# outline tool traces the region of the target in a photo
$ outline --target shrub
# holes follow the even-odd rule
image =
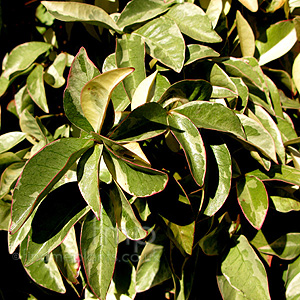
[[[124,7],[117,0],[88,2],[42,1],[35,11],[37,28],[42,38],[17,45],[3,58],[0,93],[5,100],[12,92],[15,98],[7,106],[8,113],[14,114],[19,123],[19,130],[3,123],[5,129],[0,137],[1,195],[1,229],[8,231],[9,253],[18,257],[31,279],[42,287],[67,296],[76,294],[84,299],[128,299],[148,297],[183,299],[195,299],[210,294],[212,299],[297,299],[300,294],[299,283],[300,230],[297,220],[300,208],[299,191],[300,182],[298,122],[300,78],[299,74],[297,2],[289,1],[274,1],[258,3],[254,1],[185,1],[129,0]],[[59,45],[56,30],[61,33],[66,42]],[[78,40],[77,30],[87,35],[83,41]]]

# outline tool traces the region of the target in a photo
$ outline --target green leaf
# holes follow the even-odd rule
[[[133,33],[140,35],[144,39],[147,46],[150,56],[151,56],[168,67],[179,73],[182,69],[184,63],[185,55],[185,45],[183,37],[178,27],[175,22],[169,18],[165,17],[161,17],[148,22]]]
[[[208,202],[203,212],[207,216],[212,216],[222,207],[226,200],[229,194],[231,186],[232,171],[231,160],[231,156],[227,146],[219,136],[217,141],[210,141],[209,147],[210,147],[212,151],[213,157],[209,156],[207,158],[208,165],[207,166],[208,173],[207,174],[207,183],[205,186],[205,195],[208,199]],[[215,179],[218,178],[218,180]]]
[[[141,82],[135,91],[131,102],[131,110],[133,110],[139,106],[151,101],[154,95],[154,87],[156,79],[157,73],[159,71],[156,71],[150,75]]]
[[[67,117],[74,125],[88,132],[92,131],[93,129],[91,125],[87,120],[84,115],[81,107],[80,98],[81,92],[86,83],[101,73],[99,71],[96,67],[89,59],[87,55],[86,50],[82,47],[79,51],[72,63],[69,73],[67,84],[64,94],[63,102],[64,106],[64,110]]]
[[[170,86],[164,93],[160,99],[158,103],[163,103],[168,100],[172,101],[172,97],[175,100],[181,101],[184,103],[188,101],[201,100],[209,100],[211,96],[212,91],[212,87],[210,83],[204,80],[183,80],[178,82],[177,82]]]
[[[293,63],[292,73],[293,77],[293,79],[297,88],[298,91],[300,91],[300,78],[299,74],[300,68],[300,55],[298,54]]]
[[[43,73],[44,69],[42,65],[37,65],[33,71],[31,72],[27,78],[27,82],[26,80],[28,92],[32,99],[44,112],[49,113],[49,109],[48,107],[46,95],[43,78]]]
[[[300,253],[300,233],[295,232],[297,233],[288,233],[280,237],[273,242],[268,245],[260,247],[259,246],[259,251],[260,251],[266,254],[273,255],[274,255],[280,258],[280,259],[289,260],[295,259]]]
[[[241,3],[248,9],[252,12],[256,12],[258,9],[258,1],[256,0],[239,0],[240,4]]]
[[[117,225],[121,232],[128,238],[134,240],[140,240],[145,238],[148,234],[146,230],[144,230],[142,226],[136,217],[132,208],[131,205],[122,191],[116,183],[109,190],[108,194],[108,198],[113,201],[116,218]]]
[[[17,162],[10,165],[5,169],[1,175],[0,188],[0,198],[2,198],[10,192],[10,190],[14,187],[13,185],[14,183],[20,175],[24,167],[25,162]]]
[[[136,292],[142,292],[148,290],[152,287],[157,285],[169,279],[172,275],[166,256],[166,250],[162,238],[158,237],[158,239],[152,242],[147,243],[142,252],[137,266],[136,275]]]
[[[86,153],[84,153],[79,162],[77,170],[77,175],[79,188],[83,197],[87,203],[98,219],[100,218],[100,201],[101,203],[99,188],[99,177],[100,161],[103,149],[103,145],[97,144],[93,148],[89,149]]]
[[[123,83],[126,91],[130,100],[131,100],[137,88],[142,81],[146,78],[145,61],[145,43],[139,35],[131,34],[124,34],[121,38],[117,39],[116,52],[115,58],[116,60],[116,66],[119,68],[126,68],[130,67],[134,68],[134,72],[124,79]]]
[[[120,29],[114,21],[104,10],[99,7],[93,5],[89,5],[84,3],[70,2],[64,3],[66,2],[54,1],[40,1],[47,9],[49,13],[57,19],[62,21],[69,22],[73,22],[77,21],[86,22],[90,24],[103,27],[114,30],[118,33],[122,33]]]
[[[0,230],[4,230],[7,231],[9,230],[11,209],[11,204],[12,203],[1,200],[0,201]]]
[[[59,293],[65,293],[66,291],[65,287],[58,268],[54,260],[52,253],[41,259],[30,266],[24,266],[25,269],[27,273],[34,282],[46,288]],[[27,240],[23,240],[25,241],[21,244],[20,252],[20,256],[23,266],[25,262],[25,257],[27,242]]]
[[[181,106],[173,110],[184,115],[190,119],[198,128],[203,128],[215,130],[230,133],[240,138],[244,139],[245,135],[243,130],[242,125],[235,113],[223,105],[218,103],[209,102],[201,101],[192,101]]]
[[[237,91],[239,97],[237,101],[236,108],[238,110],[241,112],[244,112],[247,106],[249,98],[249,92],[247,87],[243,80],[241,78],[231,77],[232,82],[236,85]]]
[[[186,46],[185,60],[185,64],[183,65],[188,65],[196,61],[204,58],[213,57],[218,57],[221,55],[220,54],[216,52],[216,51],[209,47],[204,45],[194,44],[190,44]]]
[[[20,116],[23,111],[25,109],[33,115],[34,113],[34,103],[31,98],[28,92],[27,86],[26,85],[20,89],[15,95],[15,100],[16,110],[19,116]]]
[[[89,214],[83,223],[82,228],[80,245],[81,243],[81,253],[83,260],[84,268],[89,286],[97,297],[101,299],[106,299],[106,297],[113,274],[115,266],[115,262],[117,254],[118,240],[118,231],[114,214],[114,210],[111,202],[104,198],[101,204],[101,214],[99,222],[96,218],[94,214]]]
[[[241,51],[243,56],[253,56],[255,51],[255,37],[254,35],[251,27],[247,21],[243,16],[239,10],[237,10],[236,17],[237,29],[240,43]]]
[[[121,82],[116,86],[111,95],[111,98],[115,111],[122,111],[126,109],[129,105],[130,104],[130,100],[128,95],[125,90],[123,82]],[[108,71],[110,70],[117,69],[116,58],[115,52],[106,58],[103,64],[102,71],[103,73]]]
[[[27,255],[25,263],[27,267],[45,256],[61,244],[71,229],[90,209],[80,194],[78,187],[77,182],[71,182],[63,185],[49,193],[39,206],[32,220],[27,247]]]
[[[151,19],[165,12],[169,8],[172,3],[158,0],[145,0],[142,2],[138,0],[134,0],[129,2],[121,13],[119,18],[116,24],[121,28],[139,23],[141,23]]]
[[[25,133],[17,131],[13,131],[11,132],[5,133],[0,136],[0,153],[6,152],[18,144],[25,139],[26,135]]]
[[[298,258],[288,265],[287,276],[285,284],[286,292],[286,299],[289,300],[295,300],[299,297],[300,293],[299,279],[300,275],[300,268],[299,270],[300,262],[299,264],[300,258]]]
[[[50,85],[55,88],[58,88],[63,86],[65,82],[65,78],[63,76],[65,68],[67,64],[67,54],[65,53],[60,53],[55,59],[53,63],[46,71],[44,77],[45,81]]]
[[[140,106],[130,113],[118,127],[114,130],[110,136],[111,139],[119,141],[139,141],[148,139],[156,136],[161,134],[166,131],[168,125],[167,120],[167,112],[157,103],[151,102]]]
[[[266,130],[269,132],[273,139],[275,144],[276,151],[282,163],[286,162],[285,161],[285,150],[282,139],[281,134],[275,122],[272,118],[263,108],[259,106],[255,106],[255,115],[259,120]]]
[[[258,51],[259,55],[258,61],[260,65],[264,65],[269,62],[274,60],[284,55],[293,47],[297,40],[297,37],[295,27],[293,21],[282,21],[272,25],[265,31],[265,35],[261,36],[256,42],[256,47]]]
[[[270,170],[270,171],[266,172],[266,171],[255,170],[248,173],[246,174],[258,177],[260,180],[265,181],[280,181],[296,185],[300,185],[300,171],[290,166],[284,165],[273,165]]]
[[[255,252],[250,245],[245,237],[242,234],[237,240],[234,246],[229,250],[228,254],[224,258],[221,264],[221,271],[224,276],[230,285],[236,290],[240,292],[248,299],[265,300],[270,299],[267,276],[265,269],[262,263],[259,259]]]
[[[100,133],[104,122],[110,99],[111,94],[116,85],[121,82],[124,78],[130,74],[134,70],[131,68],[123,68],[109,71],[98,76],[89,81],[83,88],[81,94],[81,104],[83,113],[89,122],[92,126],[95,132]]]
[[[107,151],[104,152],[104,156],[105,162],[110,172],[115,180],[121,187],[125,191],[131,195],[138,197],[144,197],[152,195],[157,193],[163,190],[166,185],[168,180],[168,176],[164,173],[160,171],[147,167],[131,163],[131,162],[120,157],[114,153],[106,147]]]
[[[264,184],[256,177],[252,176],[247,176],[247,174],[244,178],[240,178],[237,182],[237,196],[239,204],[245,216],[252,226],[258,230],[262,227],[264,221],[267,213],[268,207],[268,195],[265,188]]]
[[[183,115],[174,112],[168,115],[168,119],[171,129],[172,133],[180,144],[183,149],[192,175],[194,179],[199,186],[203,186],[206,169],[206,153],[202,138],[197,128],[188,118]]]
[[[88,140],[73,138],[66,138],[54,142],[48,145],[30,159],[26,165],[18,182],[14,190],[13,195],[12,216],[11,233],[15,233],[22,225],[26,220],[34,208],[44,197],[66,172],[86,150],[92,146],[93,142]]]
[[[4,65],[3,66],[4,70],[1,77],[8,78],[16,72],[25,70],[42,54],[49,50],[52,46],[50,44],[42,42],[29,42],[20,45],[16,47],[10,52]]]
[[[248,299],[244,293],[231,286],[224,275],[219,275],[218,273],[217,278],[218,286],[221,294],[224,300],[225,299],[243,300],[247,300]]]
[[[285,213],[292,211],[299,211],[300,209],[300,200],[293,196],[293,192],[295,192],[295,191],[292,186],[288,191],[285,187],[285,189],[276,188],[275,190],[275,194],[269,194],[269,196],[273,203],[276,210],[280,212]]]
[[[265,78],[270,95],[275,114],[280,117],[283,118],[283,111],[281,105],[280,99],[280,95],[276,85],[275,84],[270,78],[265,75]]]
[[[209,18],[200,7],[194,4],[190,3],[184,3],[182,4],[175,5],[167,12],[166,16],[174,20],[178,26],[181,32],[194,39],[200,41],[208,43],[216,43],[222,41],[221,37],[213,30],[211,22]]]
[[[4,94],[9,86],[9,82],[10,84],[9,80],[2,75],[0,77],[0,97]]]
[[[73,226],[63,241],[57,248],[53,250],[54,258],[57,265],[65,278],[74,284],[78,284],[80,282],[77,280],[78,274],[79,276],[80,264],[79,253],[76,240],[76,236],[74,227]]]
[[[246,135],[247,139],[246,137],[247,142],[257,148],[265,155],[271,159],[275,162],[277,162],[276,151],[275,144],[273,139],[267,130],[257,122],[250,118],[246,116],[241,114],[237,114],[238,117],[243,125]]]

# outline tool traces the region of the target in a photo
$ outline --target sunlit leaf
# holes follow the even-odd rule
[[[265,300],[270,299],[267,276],[266,271],[262,263],[259,259],[255,252],[250,245],[245,237],[242,234],[237,240],[235,244],[229,251],[227,255],[223,259],[221,266],[221,271],[223,275],[231,286],[236,290],[240,292],[245,295],[246,299],[250,299]]]
[[[27,79],[27,87],[29,94],[33,100],[44,112],[49,113],[49,109],[48,107],[45,89],[44,85],[43,76],[44,69],[42,65],[37,65],[34,70],[30,73]]]
[[[167,12],[166,16],[174,20],[180,29],[182,33],[187,35],[196,40],[208,43],[216,43],[222,41],[221,37],[213,30],[211,22],[209,18],[200,7],[194,4],[190,3],[184,3],[182,4],[175,5]]]
[[[63,86],[65,82],[65,80],[63,76],[64,71],[67,64],[67,54],[65,53],[60,53],[55,59],[53,63],[46,71],[44,77],[45,81],[50,85],[55,88],[58,88]]]
[[[147,46],[150,56],[156,59],[168,67],[169,67],[177,72],[180,72],[182,68],[184,63],[185,53],[185,46],[183,37],[178,27],[175,22],[171,19],[166,17],[161,17],[148,22],[133,33],[140,35],[144,39]]]
[[[206,153],[203,141],[201,136],[197,128],[188,118],[180,114],[173,112],[169,115],[168,119],[171,129],[171,131],[182,147],[184,151],[191,173],[196,182],[199,186],[203,186],[206,169]]]
[[[238,137],[244,138],[245,135],[240,122],[237,116],[229,109],[223,105],[218,103],[209,102],[203,101],[192,101],[181,106],[173,110],[186,116],[199,128],[203,128],[215,130],[230,133]]]
[[[101,209],[100,211],[101,215],[98,221],[94,214],[89,214],[83,223],[82,228],[80,244],[85,273],[86,273],[88,284],[97,297],[105,300],[114,271],[118,244],[118,230],[117,230],[113,207],[111,202],[103,199],[101,203]]]
[[[20,45],[14,48],[8,56],[6,61],[4,65],[3,64],[4,71],[2,74],[3,77],[8,79],[11,75],[18,71],[22,71],[28,68],[39,56],[47,51],[52,47],[50,44],[42,42],[29,42]]]
[[[101,203],[99,188],[99,173],[101,154],[102,156],[103,145],[97,144],[85,153],[81,158],[78,164],[77,175],[79,188],[83,197],[92,210],[95,214],[98,219],[100,218],[100,201]]]
[[[122,12],[117,22],[118,26],[122,28],[128,26],[146,21],[155,17],[161,14],[167,10],[172,3],[163,1],[155,0],[146,0],[142,2],[138,0],[135,0],[128,2],[125,8]]]
[[[64,92],[64,97],[63,102],[64,106],[64,110],[67,117],[74,125],[88,132],[93,131],[93,128],[89,122],[88,122],[83,113],[80,101],[81,92],[86,83],[101,73],[99,71],[96,67],[89,59],[87,55],[86,50],[82,47],[77,54],[74,59],[70,69],[68,78],[67,82],[67,86]]]
[[[216,51],[209,47],[204,45],[194,44],[188,44],[186,48],[185,61],[185,65],[191,64],[192,63],[198,60],[209,57],[216,57],[220,56],[220,54],[216,52]]]
[[[256,12],[258,9],[258,1],[256,0],[239,0],[244,6],[252,12]]]
[[[100,133],[105,119],[112,91],[115,87],[120,82],[134,70],[131,68],[125,68],[121,69],[112,70],[97,76],[88,82],[83,88],[81,94],[81,104],[82,110],[84,115],[92,126],[95,132]]]
[[[258,51],[259,55],[258,60],[260,65],[264,65],[269,62],[274,60],[284,55],[293,47],[297,40],[296,31],[294,25],[292,21],[283,21],[272,25],[265,31],[265,36],[261,36],[256,42],[256,47]]]
[[[121,38],[117,39],[115,59],[116,59],[116,66],[119,68],[134,68],[134,72],[124,79],[123,84],[129,98],[132,100],[134,94],[137,88],[142,81],[146,78],[145,61],[145,43],[142,38],[138,35],[132,34],[123,34]]]
[[[0,136],[0,153],[6,152],[18,144],[25,139],[26,135],[25,133],[17,131],[13,131],[11,132],[5,133]]]
[[[258,231],[263,224],[267,213],[268,207],[268,196],[264,184],[257,178],[253,176],[245,176],[244,178],[240,178],[237,182],[237,197],[240,205],[245,216],[254,228],[255,227]]]
[[[300,247],[299,243],[300,239],[300,234],[296,232],[296,233],[291,232],[293,233],[288,233],[284,235],[283,235],[268,245],[263,246],[258,248],[259,250],[260,251],[266,254],[278,256],[280,258],[286,260],[291,260],[299,256],[300,252]]]
[[[84,3],[71,2],[47,1],[40,2],[46,7],[49,13],[59,20],[67,22],[73,22],[77,21],[86,22],[89,24],[100,26],[110,29],[112,29],[119,33],[122,31],[120,29],[113,20],[104,10],[99,7],[93,5],[89,5]]]
[[[255,38],[252,30],[251,27],[247,21],[240,12],[241,11],[237,11],[236,18],[238,35],[239,37],[240,45],[243,57],[244,56],[253,56],[255,51]]]
[[[19,229],[26,220],[34,208],[44,197],[74,163],[85,151],[93,145],[93,142],[87,140],[74,138],[66,138],[53,142],[44,148],[30,159],[26,165],[18,181],[13,194],[12,217],[12,222],[10,230],[13,234]]]

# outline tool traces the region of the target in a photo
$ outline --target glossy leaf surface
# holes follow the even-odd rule
[[[30,214],[34,208],[51,189],[55,184],[73,164],[87,149],[93,145],[93,142],[81,139],[70,138],[56,141],[45,147],[28,161],[17,184],[13,194],[12,221],[10,230],[13,234],[19,229]]]

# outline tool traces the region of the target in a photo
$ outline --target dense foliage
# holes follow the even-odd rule
[[[26,42],[16,39],[7,43],[12,25],[6,16],[12,7],[0,2],[0,34],[3,56],[0,90],[2,102],[0,146],[0,228],[8,239],[9,257],[26,271],[30,280],[25,288],[12,279],[14,291],[2,284],[1,291],[4,300],[19,292],[26,299],[68,298],[95,299],[201,299],[209,295],[209,299],[298,299],[300,295],[300,190],[299,108],[300,74],[298,1],[214,0],[139,0],[125,1],[111,0],[79,1],[30,1],[23,5],[34,11],[29,24],[36,29]]]

